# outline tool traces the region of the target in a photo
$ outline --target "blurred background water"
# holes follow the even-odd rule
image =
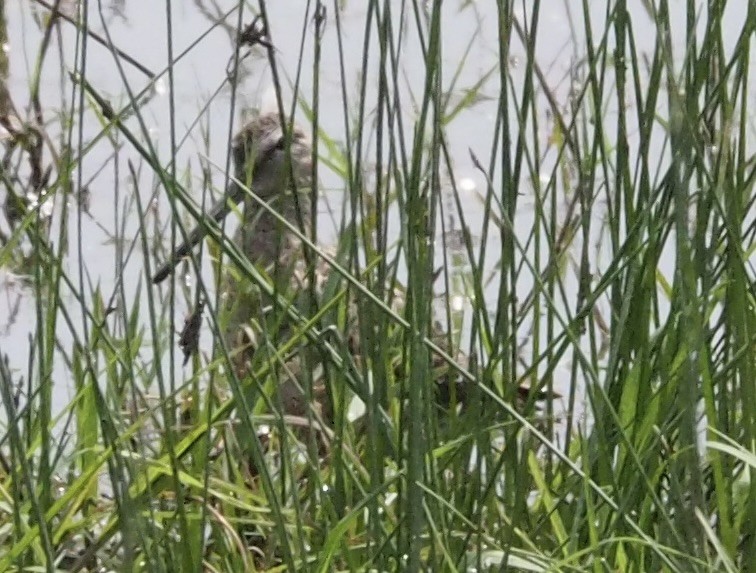
[[[249,6],[241,12],[236,3],[203,1],[163,3],[150,0],[121,0],[89,3],[61,2],[58,9],[76,21],[86,17],[88,28],[106,41],[106,46],[78,34],[74,25],[62,21],[51,30],[39,87],[42,121],[52,142],[44,147],[43,164],[53,165],[52,149],[71,126],[61,121],[82,103],[87,108],[75,124],[73,141],[88,148],[77,172],[69,173],[76,194],[48,198],[40,211],[51,224],[52,243],[59,241],[61,224],[68,228],[65,266],[85,293],[96,283],[106,300],[114,300],[121,280],[129,300],[148,289],[138,237],[141,223],[133,195],[137,188],[158,241],[169,246],[170,236],[161,234],[172,215],[165,191],[128,141],[112,130],[102,138],[103,122],[91,100],[80,102],[70,75],[80,74],[118,110],[129,104],[130,94],[140,94],[142,124],[133,116],[125,121],[143,144],[151,144],[164,167],[173,161],[179,178],[187,188],[201,189],[203,176],[209,176],[216,191],[223,187],[228,139],[238,126],[244,109],[272,105],[270,65],[261,47],[243,50],[235,93],[229,80],[239,27],[251,22],[256,12]],[[499,85],[498,17],[494,1],[445,1],[442,55],[445,96],[461,107],[445,126],[453,166],[446,185],[455,181],[464,200],[464,224],[475,234],[483,225],[486,180],[471,158],[471,150],[487,167],[495,133]],[[555,177],[558,152],[549,100],[559,102],[567,115],[589,72],[585,20],[596,30],[605,30],[607,3],[602,0],[582,4],[567,1],[543,3],[533,57],[548,86],[536,86],[537,109],[542,110],[536,137],[516,131],[507,135],[512,142],[521,136],[534,139],[528,144],[542,165],[540,178],[522,177],[514,235],[525,238],[534,223],[534,202],[547,189],[570,184],[568,179]],[[337,144],[345,145],[346,128],[357,116],[369,2],[354,1],[328,7],[323,35],[319,109],[321,127]],[[5,87],[16,108],[6,112],[12,124],[35,121],[29,95],[50,11],[45,2],[3,2],[6,33],[2,48],[6,56]],[[291,105],[294,84],[302,101],[313,105],[314,3],[281,0],[268,3],[269,35],[275,48],[287,106]],[[0,267],[0,349],[11,357],[12,367],[25,372],[30,356],[30,336],[36,327],[35,307],[20,276]],[[415,31],[414,19],[424,17],[395,3],[394,25],[406,27],[401,46],[402,112],[410,136],[425,78],[422,43]],[[343,178],[320,164],[320,186],[323,191],[319,235],[324,244],[336,241],[334,230],[346,202]],[[628,3],[638,49],[649,59],[659,39],[644,1]],[[494,309],[497,291],[498,232],[487,238],[487,298]],[[685,2],[671,2],[672,46],[679,58],[685,53]],[[601,274],[605,205],[595,203],[591,254],[597,275]],[[514,40],[506,65],[515,85],[526,78],[527,46]],[[367,80],[367,117],[372,119],[379,78],[377,67],[378,49],[371,47],[368,69],[374,72]],[[728,2],[724,26],[739,31],[748,8],[747,0]],[[566,275],[564,296],[556,304],[574,309],[579,277]],[[70,316],[70,324],[58,323],[60,343],[65,346],[81,322],[81,316]],[[574,190],[562,189],[559,217],[568,223]],[[531,3],[523,2],[513,15],[521,27],[532,21]],[[534,284],[533,274],[524,273],[518,284],[518,297],[525,298]],[[452,235],[463,224],[458,213],[450,213],[446,230]],[[616,115],[616,98],[601,102],[609,121]],[[61,405],[69,402],[73,389],[55,385]],[[671,273],[675,254],[671,250],[662,261],[661,273]],[[660,170],[666,160],[664,139],[656,139]],[[127,164],[130,159],[138,167],[139,185],[132,183]],[[116,53],[115,48],[139,62],[144,69],[138,69]],[[526,339],[533,328],[525,323],[518,334]],[[180,302],[175,310],[179,318],[190,310]],[[171,118],[175,118],[175,149],[171,137]],[[66,219],[62,219],[63,201],[70,201]],[[75,199],[85,200],[87,210],[78,210]],[[323,158],[334,160],[327,149],[320,149]],[[569,244],[579,254],[580,238]],[[628,105],[634,105],[634,93],[626,93]],[[659,116],[666,116],[665,103],[660,103]],[[515,105],[508,112],[514,119],[518,112]],[[729,50],[739,35],[732,33]],[[0,230],[10,232],[5,219]],[[301,107],[297,116],[306,123]]]

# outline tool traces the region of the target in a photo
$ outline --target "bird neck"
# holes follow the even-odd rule
[[[298,235],[290,230],[280,219],[283,219],[302,232],[305,237],[311,238],[309,196],[300,190],[295,200],[294,192],[276,195],[268,204],[276,215],[249,197],[245,202],[245,213],[240,230],[241,240],[245,255],[254,263],[268,268],[276,265],[286,266],[303,258],[302,242]]]

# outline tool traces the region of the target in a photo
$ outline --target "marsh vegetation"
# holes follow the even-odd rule
[[[241,5],[155,3],[34,2],[2,5],[2,25],[0,281],[5,294],[0,311],[0,571],[422,571],[750,571],[756,550],[756,424],[756,240],[753,54],[756,14],[751,2],[587,2],[556,7],[542,2],[257,2]],[[289,126],[270,148],[290,156],[295,137],[307,136],[307,192],[292,216],[234,168],[234,133],[249,121],[251,107],[284,119]],[[254,241],[252,207],[297,238],[295,261],[253,257]],[[244,350],[229,341],[228,280],[258,303],[247,324]],[[208,233],[164,283],[152,284],[154,272],[197,225]],[[226,220],[215,224],[201,214],[235,184],[247,210],[228,203]],[[296,409],[277,390],[297,380]]]

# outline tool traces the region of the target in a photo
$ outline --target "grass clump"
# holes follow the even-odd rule
[[[756,550],[754,472],[755,412],[754,181],[751,62],[756,13],[718,4],[645,3],[643,13],[621,1],[566,11],[576,56],[564,79],[549,73],[539,51],[549,33],[538,1],[523,15],[514,4],[368,2],[359,52],[345,29],[350,6],[314,4],[303,13],[301,32],[277,22],[270,3],[259,2],[256,25],[247,11],[214,14],[203,5],[209,31],[229,30],[235,41],[224,84],[210,100],[223,102],[223,123],[209,106],[186,122],[177,109],[182,60],[201,48],[205,33],[179,54],[172,6],[165,13],[167,67],[156,72],[115,45],[103,14],[62,15],[37,2],[40,38],[26,93],[2,89],[4,220],[0,229],[2,271],[22,284],[25,302],[8,304],[7,330],[24,335],[1,337],[0,570],[435,571],[749,571]],[[322,188],[311,209],[319,238],[337,237],[332,255],[308,240],[302,260],[334,268],[322,287],[293,295],[248,261],[219,228],[178,270],[196,277],[156,288],[149,280],[155,265],[195,224],[213,194],[229,184],[231,157],[223,164],[212,154],[231,140],[245,61],[256,58],[270,74],[279,110],[306,126],[314,142],[313,175]],[[268,316],[260,319],[259,344],[244,376],[234,366],[238,351],[224,343],[223,302],[209,258],[270,298]],[[328,420],[316,407],[285,416],[277,389],[291,374],[293,352],[307,404],[326,391],[333,409]],[[86,58],[98,45],[108,46],[119,95],[109,95]],[[98,228],[112,245],[111,272],[91,256],[86,229]],[[91,187],[100,187],[107,173],[110,223],[86,206]],[[55,113],[41,103],[55,54],[62,88]],[[160,145],[148,127],[166,84],[169,118]],[[480,27],[450,64],[455,23],[471,20]],[[193,322],[198,339],[184,338],[189,364],[176,349],[182,318],[203,307]],[[493,30],[495,56],[487,70],[474,63],[486,30]],[[342,86],[337,135],[327,89],[327,80]],[[279,46],[300,44],[296,67],[284,67]],[[181,154],[190,136],[199,142],[201,164]],[[488,118],[486,134],[463,129],[476,115]],[[326,223],[323,198],[334,204],[335,233]],[[346,67],[358,52],[357,89]],[[438,379],[444,381],[447,407],[438,407]],[[74,48],[50,39],[70,33]]]

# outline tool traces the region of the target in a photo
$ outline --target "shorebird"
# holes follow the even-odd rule
[[[283,218],[302,230],[304,236],[311,237],[310,218],[311,194],[315,188],[312,184],[311,145],[306,133],[295,124],[287,135],[283,130],[277,113],[265,113],[251,119],[233,139],[232,150],[236,179],[244,183],[260,199],[265,201]],[[208,217],[219,223],[231,210],[231,204],[244,201],[244,216],[233,240],[252,263],[271,269],[289,269],[284,274],[291,290],[306,288],[307,273],[304,267],[304,247],[298,236],[280,223],[279,218],[259,205],[243,187],[232,181],[224,198],[210,210]],[[260,315],[261,301],[235,279],[225,276],[222,287],[228,291],[229,305],[232,309],[225,337],[229,348],[253,347],[254,333],[250,335],[249,318]],[[451,393],[455,394],[460,402],[464,401],[466,389],[442,358],[433,354],[433,368],[438,388],[436,395],[439,402],[449,404]],[[153,279],[155,283],[162,281],[205,235],[206,225],[200,225],[190,233],[187,241],[176,249],[170,259],[158,270]],[[301,416],[307,407],[300,386],[289,379],[278,385],[284,413]],[[326,419],[330,411],[325,388],[314,388],[318,408]],[[317,283],[325,283],[330,270],[326,264],[316,264],[315,273]],[[245,373],[244,360],[247,353],[241,351],[235,367],[240,375]],[[446,340],[444,330],[436,326],[433,333],[434,339]],[[526,388],[518,388],[518,399],[527,399],[530,391]],[[544,398],[546,394],[538,393],[536,400]],[[349,324],[355,332],[358,324]],[[360,338],[349,332],[348,338]],[[350,307],[349,316],[357,312]],[[299,370],[298,364],[291,369]]]
[[[311,149],[307,134],[295,124],[287,141],[277,113],[265,113],[251,119],[232,140],[232,154],[236,179],[246,184],[260,199],[264,200],[284,218],[296,225],[300,220],[297,210],[305,227],[303,234],[308,235],[311,183]],[[230,213],[232,205],[243,201],[245,206],[245,218],[234,239],[236,243],[253,263],[269,264],[281,261],[281,257],[288,257],[301,254],[301,246],[298,239],[290,232],[282,231],[276,217],[269,212],[259,208],[243,187],[231,180],[226,195],[211,207],[207,218],[219,223]],[[153,277],[153,283],[160,283],[172,273],[177,265],[206,235],[206,227],[200,224],[189,235],[186,241],[175,249],[169,260],[160,267]],[[288,154],[290,154],[292,170],[288,168]],[[295,181],[288,180],[293,174]]]
[[[232,155],[235,179],[242,182],[244,187],[232,180],[224,197],[211,207],[206,217],[219,224],[230,212],[235,204],[244,203],[244,216],[234,236],[234,242],[251,262],[270,272],[276,269],[289,278],[290,286],[297,289],[304,287],[303,245],[298,237],[280,224],[280,217],[300,228],[304,236],[310,236],[311,180],[311,145],[305,132],[295,123],[287,137],[282,127],[278,113],[263,113],[248,121],[232,141]],[[246,374],[246,359],[254,348],[256,335],[250,323],[260,316],[264,302],[259,291],[235,277],[233,271],[225,270],[221,285],[226,320],[225,339],[228,348],[235,355],[234,366],[240,377]],[[196,227],[153,276],[153,283],[160,283],[174,271],[176,266],[207,235],[207,223]],[[295,381],[286,378],[279,388],[285,414],[304,415],[306,406],[303,395]],[[280,216],[260,207],[247,188],[260,200],[264,201]],[[324,265],[318,265],[317,272],[321,278],[327,270]],[[316,395],[324,397],[326,392],[316,388]],[[240,351],[240,347],[247,347],[249,352]]]

